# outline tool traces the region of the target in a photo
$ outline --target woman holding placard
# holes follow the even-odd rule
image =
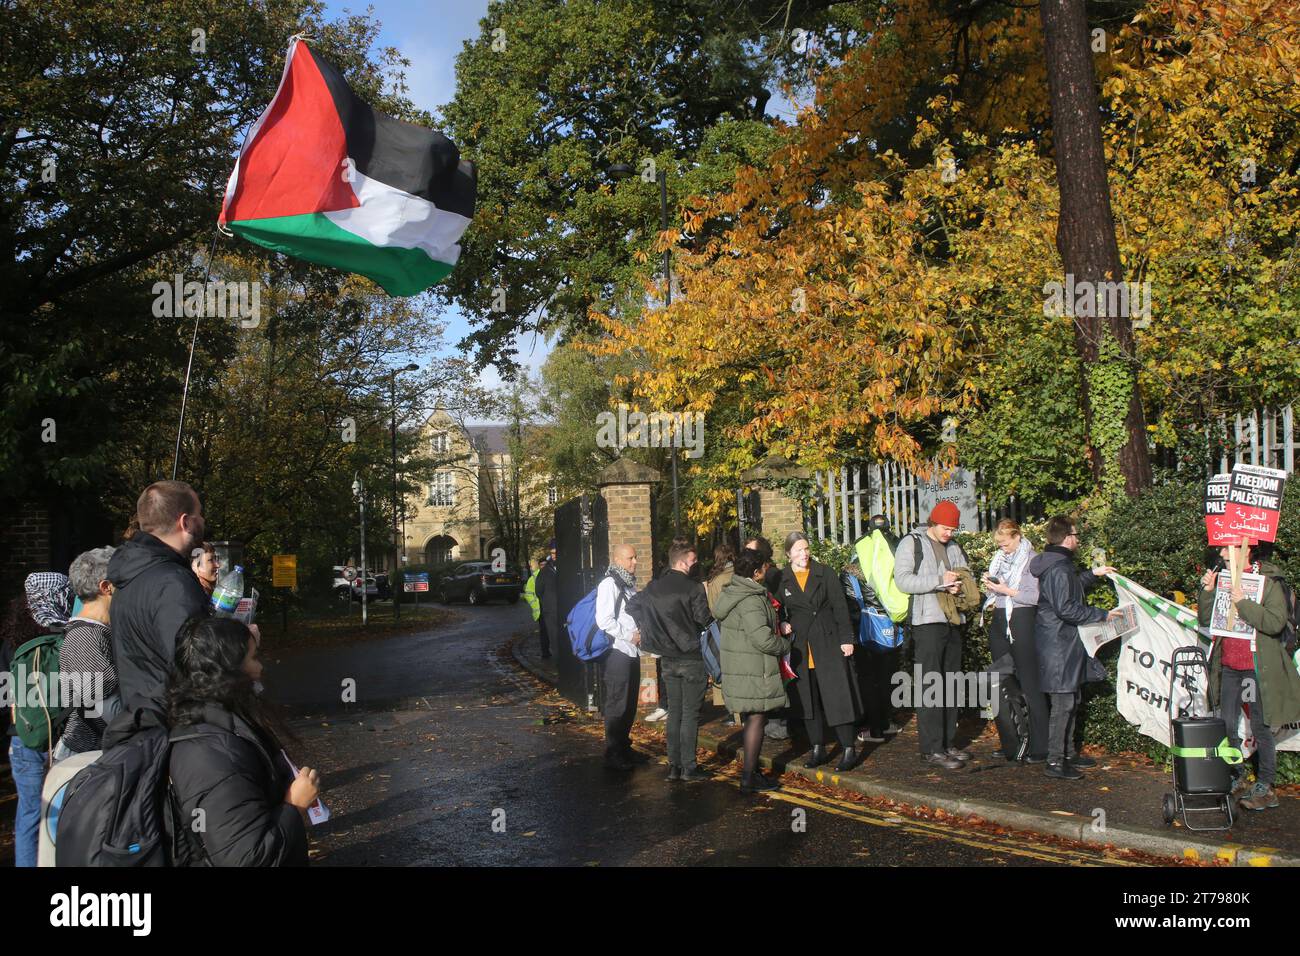
[[[1300,720],[1300,676],[1285,649],[1289,611],[1280,570],[1266,559],[1271,556],[1272,544],[1265,541],[1251,547],[1243,573],[1263,576],[1263,585],[1258,601],[1246,598],[1240,581],[1234,585],[1226,574],[1221,582],[1239,619],[1254,630],[1252,634],[1229,636],[1230,631],[1220,631],[1213,636],[1208,691],[1210,705],[1218,708],[1225,720],[1231,746],[1240,748],[1239,722],[1243,704],[1247,705],[1258,758],[1257,781],[1248,791],[1244,765],[1236,766],[1233,793],[1241,796],[1240,807],[1250,810],[1276,808],[1279,804],[1273,789],[1276,771],[1276,740],[1273,729]],[[1202,578],[1197,612],[1202,626],[1212,626],[1216,593],[1220,586],[1220,570],[1210,568]],[[1230,547],[1219,550],[1225,565],[1230,560]]]

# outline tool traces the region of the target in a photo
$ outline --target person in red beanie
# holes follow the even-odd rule
[[[927,523],[904,535],[896,551],[894,577],[899,589],[912,596],[908,617],[914,648],[915,662],[920,666],[923,684],[913,688],[922,761],[951,770],[963,768],[972,756],[956,745],[957,701],[949,699],[949,693],[958,683],[947,676],[961,671],[963,614],[957,610],[955,598],[960,586],[956,569],[969,567],[964,551],[952,538],[961,521],[958,507],[945,499],[934,506]],[[921,689],[935,679],[929,675],[937,673],[943,689],[943,703],[938,706],[921,706]]]

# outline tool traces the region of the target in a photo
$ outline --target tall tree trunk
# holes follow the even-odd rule
[[[1122,282],[1123,276],[1110,200],[1092,50],[1084,0],[1040,0],[1060,199],[1057,245],[1067,277],[1072,275],[1075,283]],[[1075,317],[1075,341],[1083,372],[1084,409],[1093,474],[1100,489],[1118,491],[1120,474],[1125,492],[1131,496],[1152,485],[1152,476],[1146,437],[1146,424],[1135,369],[1132,317],[1123,315]]]

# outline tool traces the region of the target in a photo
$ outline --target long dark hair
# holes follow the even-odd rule
[[[252,680],[242,668],[252,634],[248,627],[233,618],[194,617],[187,621],[178,633],[173,665],[168,686],[169,715],[172,728],[203,722],[205,706],[214,704],[241,718],[255,730],[273,758],[281,740],[297,741],[295,737],[272,707],[258,697]]]

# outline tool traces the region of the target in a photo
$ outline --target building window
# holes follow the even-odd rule
[[[547,491],[547,501],[549,505],[554,505],[558,504],[559,498],[558,488],[554,485],[549,485]]]
[[[450,441],[449,434],[445,432],[439,432],[432,435],[431,441],[432,447],[433,454],[446,454],[450,449]]]
[[[430,486],[430,492],[429,505],[436,507],[450,507],[454,505],[454,474],[450,472],[437,472],[433,476]]]

